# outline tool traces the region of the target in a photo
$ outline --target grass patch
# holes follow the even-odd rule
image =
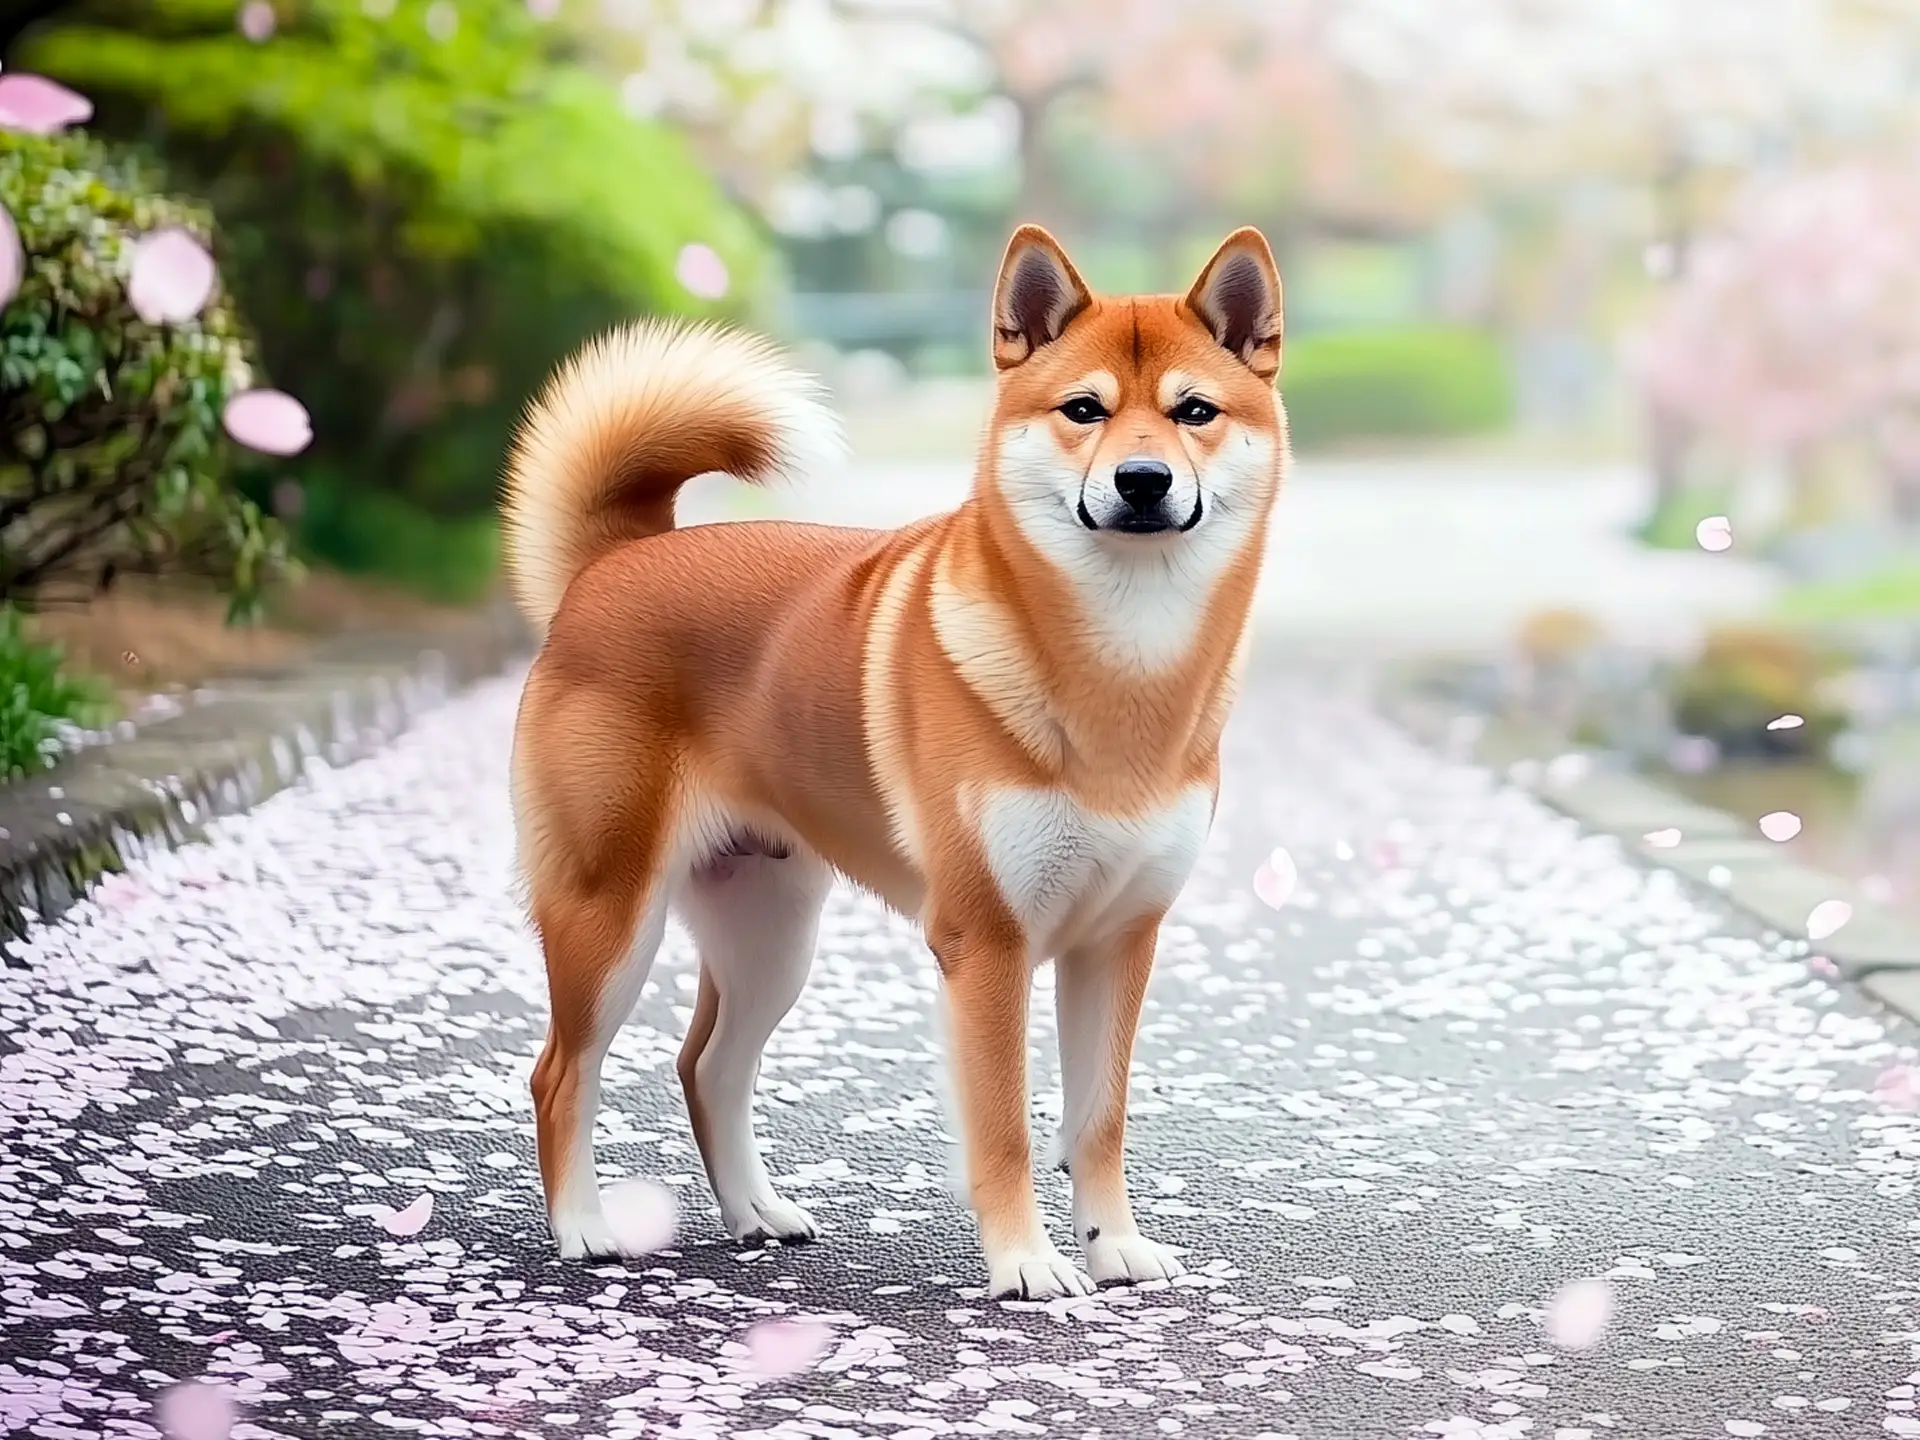
[[[69,670],[62,648],[28,637],[18,611],[0,607],[0,780],[9,781],[50,768],[60,756],[63,739],[71,727],[97,727],[111,716],[110,688],[96,678]]]
[[[1885,570],[1839,580],[1812,582],[1794,587],[1779,598],[1776,609],[1781,618],[1798,622],[1819,623],[1920,617],[1920,563],[1907,562]]]
[[[1733,497],[1731,489],[1719,487],[1690,487],[1676,492],[1662,499],[1636,529],[1635,538],[1650,548],[1666,550],[1690,550],[1699,548],[1695,532],[1700,521],[1711,516],[1728,514]]]

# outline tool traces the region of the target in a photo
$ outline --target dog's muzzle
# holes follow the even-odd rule
[[[1185,533],[1198,525],[1203,513],[1203,498],[1197,490],[1191,512],[1183,520],[1170,513],[1167,503],[1173,480],[1172,470],[1163,462],[1151,460],[1132,460],[1121,463],[1115,470],[1114,487],[1123,505],[1119,512],[1102,522],[1089,511],[1083,490],[1078,506],[1078,518],[1089,531],[1109,530],[1132,534]]]

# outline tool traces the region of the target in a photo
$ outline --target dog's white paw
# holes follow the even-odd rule
[[[805,1210],[769,1190],[751,1197],[746,1204],[737,1208],[723,1205],[723,1218],[729,1232],[735,1240],[745,1243],[763,1243],[775,1239],[787,1244],[810,1242],[819,1235],[818,1226]]]
[[[1055,1248],[1048,1247],[1010,1252],[989,1259],[988,1295],[994,1300],[1045,1300],[1063,1296],[1092,1294],[1094,1283]]]
[[[602,1211],[554,1214],[550,1219],[551,1228],[561,1260],[639,1258],[648,1253],[645,1249],[621,1239]]]
[[[1111,1285],[1156,1280],[1170,1280],[1185,1273],[1185,1267],[1170,1249],[1135,1232],[1108,1236],[1097,1233],[1083,1248],[1088,1272],[1098,1285]]]

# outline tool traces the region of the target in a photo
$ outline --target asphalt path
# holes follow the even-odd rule
[[[154,1436],[154,1397],[170,1394],[182,1435],[221,1430],[170,1385],[199,1377],[239,1404],[233,1436],[943,1437],[1667,1437],[1920,1435],[1919,1115],[1899,1104],[1919,1033],[1810,965],[1802,943],[1767,933],[1483,772],[1426,751],[1373,715],[1362,678],[1268,654],[1228,734],[1224,798],[1208,851],[1166,928],[1133,1079],[1131,1166],[1143,1229],[1185,1251],[1182,1280],[1031,1306],[989,1302],[969,1218],[948,1195],[930,1013],[933,966],[912,925],[849,890],[830,902],[811,985],[769,1047],[758,1115],[775,1179],[823,1225],[813,1246],[747,1251],[727,1242],[705,1190],[672,1068],[695,988],[690,947],[676,928],[607,1069],[604,1177],[657,1181],[681,1206],[673,1245],[642,1263],[579,1265],[554,1258],[538,1204],[527,1079],[545,1024],[538,951],[517,904],[505,777],[518,677],[492,682],[429,714],[394,746],[215,826],[207,842],[148,859],[38,935],[0,988],[0,1436]],[[1033,1007],[1036,1135],[1059,1113],[1048,979]],[[1046,1175],[1040,1193],[1065,1247],[1066,1180]],[[1299,876],[1291,890],[1258,873],[1279,846]]]

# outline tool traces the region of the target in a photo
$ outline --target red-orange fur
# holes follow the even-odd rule
[[[1221,574],[1189,652],[1163,671],[1126,671],[1102,658],[1071,580],[1025,539],[990,473],[959,510],[888,532],[769,521],[673,529],[673,496],[690,476],[714,469],[757,480],[781,470],[784,439],[754,383],[730,386],[724,362],[687,383],[607,365],[561,375],[535,408],[511,463],[507,502],[509,554],[519,592],[545,641],[527,680],[515,739],[514,782],[521,857],[547,962],[553,1021],[533,1082],[542,1172],[552,1206],[572,1162],[595,1044],[624,1017],[603,1013],[602,997],[644,911],[661,903],[674,865],[699,865],[687,828],[713,813],[819,856],[841,874],[922,919],[950,999],[974,1204],[990,1254],[1035,1223],[1026,1123],[1025,1044],[1030,943],[996,885],[965,797],[980,787],[1052,787],[1105,815],[1142,814],[1191,785],[1218,786],[1218,737],[1233,695],[1261,554],[1253,544]],[[1231,355],[1195,312],[1205,275],[1189,297],[1085,298],[1059,337],[1037,345],[998,326],[993,434],[1021,422],[1056,427],[1061,448],[1088,442],[1054,411],[1063,376],[1104,369],[1138,402],[1169,366],[1204,374],[1236,413],[1284,448],[1284,428],[1272,392],[1279,336],[1255,336],[1248,355]],[[1008,618],[1009,683],[1047,716],[1044,736],[1012,732],[941,644],[935,576]],[[1160,916],[1141,915],[1111,952],[1063,956],[1063,966],[1124,965],[1114,1059],[1116,1110],[1098,1117],[1076,1184],[1120,1186],[1126,1068]],[[726,998],[705,975],[679,1068],[704,1156],[697,1063]],[[1140,425],[1170,423],[1147,403]]]

